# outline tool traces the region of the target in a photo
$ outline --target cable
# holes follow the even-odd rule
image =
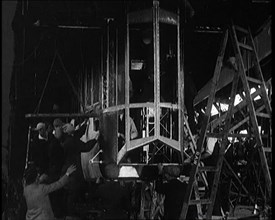
[[[48,74],[47,79],[44,86],[42,93],[37,106],[34,112],[34,113],[38,113],[40,108],[41,102],[45,92],[45,90],[47,86],[50,76],[51,73],[54,65],[57,53],[56,50],[54,56],[50,69],[50,70]]]
[[[59,53],[58,52],[56,53],[59,59],[61,65],[64,71],[71,86],[75,95],[76,95],[76,97],[81,105],[84,110],[85,108],[85,107],[83,103],[80,99],[78,95],[77,91],[74,86],[70,77],[67,70],[66,69],[62,59]]]
[[[40,38],[39,42],[38,42],[37,46],[35,46],[33,51],[26,57],[25,56],[23,60],[18,62],[19,63],[14,63],[13,66],[20,66],[25,64],[26,62],[27,61],[34,55],[40,46],[44,35],[44,32],[43,34]]]

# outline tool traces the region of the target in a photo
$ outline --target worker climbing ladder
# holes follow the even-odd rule
[[[239,82],[240,80],[245,97],[243,102],[247,108],[247,117],[241,124],[246,122],[251,123],[252,131],[251,137],[255,138],[261,164],[265,179],[265,185],[270,198],[271,192],[271,180],[262,139],[261,134],[258,128],[258,121],[257,117],[263,117],[267,118],[271,121],[271,112],[272,112],[269,99],[267,92],[265,82],[261,70],[252,36],[250,31],[234,25],[228,30],[226,30],[217,60],[214,73],[212,80],[212,85],[210,94],[208,98],[207,106],[205,116],[198,141],[197,148],[192,161],[192,166],[190,174],[189,182],[182,209],[180,219],[186,219],[187,213],[189,206],[198,204],[207,206],[206,213],[203,214],[201,210],[198,209],[198,219],[211,219],[219,183],[221,171],[228,138],[240,125],[233,125],[232,121],[233,114],[237,112],[237,107],[234,106],[234,101],[239,88]],[[201,155],[206,136],[210,136],[209,120],[210,120],[212,106],[214,102],[216,92],[224,57],[225,51],[227,44],[229,31],[232,42],[238,67],[237,71],[234,77],[231,90],[229,107],[224,119],[223,128],[213,135],[221,139],[221,143],[217,163],[215,167],[203,167],[200,165]],[[196,193],[197,184],[199,175],[203,171],[210,172],[214,172],[214,177],[212,185],[210,187],[210,197],[201,199],[196,196],[196,199],[191,199],[192,192]],[[260,95],[263,101],[263,105],[256,110],[253,101],[256,95],[251,94],[250,82],[257,85],[257,94]],[[236,31],[242,32],[242,36],[236,33]],[[242,42],[239,41],[241,37]],[[268,124],[271,126],[271,122]]]

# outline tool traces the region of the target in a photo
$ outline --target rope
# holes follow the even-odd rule
[[[47,79],[44,86],[42,93],[37,106],[34,112],[34,113],[38,113],[40,108],[41,102],[45,92],[50,76],[50,75],[52,71],[53,65],[54,65],[57,53],[56,50],[54,56],[50,69],[50,70],[48,74]]]
[[[75,95],[76,95],[77,99],[81,105],[84,110],[84,105],[82,101],[80,99],[77,92],[67,71],[60,55],[56,49],[53,60],[51,64],[50,70],[47,77],[42,93],[37,106],[34,112],[34,113],[38,113],[40,109],[41,102],[45,93],[46,88],[48,84],[49,79],[54,65],[56,57],[58,57],[62,67],[65,73],[72,88]]]
[[[73,91],[82,107],[83,111],[85,108],[83,107],[85,107],[83,103],[80,99],[76,90],[66,69],[61,57],[59,53],[57,51],[57,55],[60,61],[62,67],[65,72],[66,75],[71,86],[73,90]]]

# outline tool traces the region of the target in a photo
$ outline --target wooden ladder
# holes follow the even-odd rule
[[[251,133],[255,139],[256,143],[256,147],[259,154],[260,161],[263,172],[266,187],[267,191],[267,199],[270,200],[272,192],[271,189],[272,182],[271,180],[270,171],[267,160],[267,156],[265,152],[271,152],[272,138],[272,128],[271,130],[272,122],[271,120],[272,116],[272,110],[270,102],[270,98],[268,95],[267,88],[262,72],[254,42],[250,29],[246,29],[242,27],[236,25],[232,25],[230,32],[233,43],[234,50],[237,61],[239,65],[239,70],[240,76],[245,94],[246,104],[247,102],[248,116],[246,116],[250,118],[251,128],[252,132]],[[264,135],[262,131],[259,130],[259,126],[262,125],[263,120],[268,126],[268,135]],[[254,88],[256,93],[260,96],[260,100],[256,101],[253,95],[251,92],[252,87]],[[269,141],[264,141],[264,138],[269,138]]]
[[[225,50],[228,38],[228,30],[226,30],[224,36],[216,64],[215,69],[214,75],[212,79],[213,83],[212,85],[210,94],[208,99],[205,117],[203,122],[199,138],[197,144],[197,148],[195,153],[194,158],[191,164],[191,168],[189,180],[186,193],[184,199],[183,205],[180,217],[180,219],[186,219],[187,212],[189,206],[198,204],[203,205],[209,205],[214,202],[211,198],[216,196],[212,193],[210,199],[202,199],[197,196],[194,200],[190,198],[194,189],[195,196],[197,195],[197,186],[199,173],[204,172],[214,172],[218,173],[221,169],[222,161],[222,150],[220,150],[220,154],[219,158],[221,158],[221,162],[217,164],[217,167],[204,167],[200,165],[201,153],[202,153],[204,141],[208,127],[208,123],[211,115],[211,110],[214,100],[217,87],[217,83],[219,79]],[[198,218],[203,219],[203,212],[198,210]],[[214,188],[212,186],[212,192],[214,192]]]
[[[265,82],[261,70],[258,58],[252,36],[249,30],[233,25],[225,32],[225,33],[217,60],[214,73],[212,80],[212,88],[208,99],[205,117],[201,130],[190,174],[190,177],[182,208],[180,219],[186,219],[187,212],[190,205],[205,204],[207,207],[205,215],[198,211],[198,219],[211,219],[216,197],[225,151],[228,139],[231,133],[235,131],[240,125],[234,125],[231,123],[233,114],[236,113],[236,107],[234,106],[234,102],[239,86],[239,81],[241,82],[243,91],[245,95],[244,103],[247,108],[247,116],[243,122],[239,124],[243,124],[246,122],[251,123],[252,133],[250,136],[255,138],[263,172],[265,180],[266,187],[269,197],[271,197],[271,178],[265,153],[261,134],[258,128],[258,119],[259,117],[268,119],[271,127],[271,114],[272,112],[269,99],[267,92]],[[212,167],[202,167],[200,161],[206,135],[209,130],[209,118],[210,120],[212,106],[214,101],[218,82],[220,74],[229,32],[232,42],[238,67],[238,69],[233,80],[228,111],[225,114],[224,125],[222,131],[216,133],[216,136],[222,139],[219,151],[219,155],[216,166]],[[214,177],[209,198],[200,199],[196,196],[195,200],[190,199],[193,189],[196,195],[197,181],[199,175],[202,171],[207,172],[214,172]],[[260,94],[263,104],[261,107],[255,110],[255,103],[253,103],[256,94],[252,95],[250,85],[254,85],[257,84],[256,91],[259,96]],[[235,32],[240,31],[242,36],[240,36]],[[242,42],[239,41],[241,37]]]
[[[184,143],[184,153],[187,158],[187,159],[183,161],[183,163],[186,161],[191,161],[193,154],[194,156],[197,148],[196,141],[193,135],[189,126],[188,121],[185,115],[184,116],[184,136],[185,134]],[[208,184],[205,171],[198,174],[199,176],[198,180],[197,178],[194,184],[194,195],[196,200],[199,200],[200,198],[199,185],[199,181],[202,182],[206,189],[207,186],[208,188]],[[198,211],[199,215],[202,215],[202,207],[200,203],[196,203],[197,209],[197,213]],[[204,163],[200,163],[201,168],[203,164]]]

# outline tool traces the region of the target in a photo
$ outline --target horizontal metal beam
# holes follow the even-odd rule
[[[40,113],[36,114],[27,114],[26,113],[25,118],[72,118],[77,117],[88,118],[92,117],[97,118],[99,117],[99,115],[95,113]]]
[[[51,28],[55,27],[53,28],[68,29],[85,29],[98,30],[102,29],[102,27],[96,26],[84,26],[68,25],[56,25],[52,26],[48,25],[34,25],[36,24],[32,25],[35,27],[42,28]]]
[[[143,166],[141,165],[146,166],[157,166],[160,164],[158,163],[143,164],[141,163],[120,163],[117,165],[122,166]],[[182,167],[182,164],[178,163],[161,163],[161,165],[166,166],[177,166]]]

